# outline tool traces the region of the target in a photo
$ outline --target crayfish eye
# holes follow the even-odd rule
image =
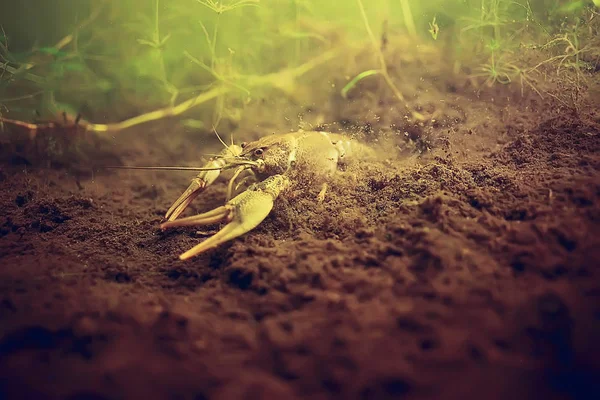
[[[257,148],[259,149],[254,150],[254,155],[258,157],[262,156],[264,152],[265,151],[261,148]]]
[[[249,142],[242,142],[240,146],[241,146],[242,149],[246,147],[248,143]]]

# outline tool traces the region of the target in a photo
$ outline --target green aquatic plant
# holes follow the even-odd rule
[[[521,0],[506,2],[495,0],[480,0],[479,17],[467,16],[461,18],[461,36],[465,48],[471,48],[466,54],[471,59],[481,59],[480,65],[470,75],[471,79],[480,80],[483,87],[520,83],[522,96],[527,88],[542,97],[547,94],[556,97],[557,95],[539,87],[538,80],[547,80],[549,74],[568,83],[575,93],[573,101],[577,102],[588,71],[593,68],[584,58],[595,52],[598,46],[597,35],[587,33],[583,40],[582,32],[594,30],[592,20],[597,13],[590,8],[590,2],[569,2],[551,6],[547,11],[547,20],[544,20],[537,3],[535,9],[531,0]],[[559,14],[563,21],[559,24],[554,22]]]
[[[479,68],[480,72],[472,75],[474,77],[478,77],[485,78],[484,85],[490,87],[496,84],[508,84],[512,82],[512,76],[515,72],[515,66],[502,60],[503,59],[497,60],[493,54],[490,61],[491,62],[482,64]]]
[[[439,32],[439,27],[436,20],[437,17],[435,15],[430,23],[429,21],[429,29],[428,31],[433,39],[433,40],[437,40]]]
[[[230,85],[217,85],[203,92],[197,96],[184,101],[175,105],[144,113],[120,122],[107,124],[90,124],[86,127],[89,131],[100,132],[115,132],[130,128],[137,125],[169,117],[178,116],[193,108],[226,94],[230,93],[235,89]],[[295,81],[303,75],[336,57],[340,52],[334,49],[318,56],[297,67],[263,75],[249,75],[242,77],[248,88],[264,88],[266,87],[275,88],[289,93],[295,86]]]
[[[217,57],[217,45],[221,19],[221,15],[226,12],[230,12],[239,8],[250,6],[258,6],[259,0],[238,0],[228,4],[212,0],[195,0],[208,8],[216,14],[216,20],[211,34],[203,22],[199,22],[210,50],[210,63],[206,64],[200,60],[192,56],[189,52],[185,52],[186,57],[196,64],[210,73],[220,82],[224,84],[230,84],[248,95],[251,93],[248,90],[228,77],[223,74],[227,73],[234,74],[233,69],[233,57],[235,52],[231,48],[227,48],[229,57],[221,58]],[[212,127],[218,127],[225,111],[225,98],[226,94],[222,94],[217,97],[212,118]]]
[[[541,90],[537,86],[534,76],[535,68],[523,68],[517,65],[515,61],[510,60],[515,57],[513,53],[504,53],[498,58],[492,56],[490,62],[482,64],[478,69],[476,73],[471,74],[471,78],[483,78],[483,86],[490,88],[496,84],[507,85],[517,82],[520,86],[521,95],[524,96],[526,88],[530,89],[541,97],[543,97]]]
[[[235,75],[232,57],[235,51],[228,49],[229,57],[219,57],[218,52],[219,32],[222,14],[247,6],[258,6],[258,0],[246,0],[236,1],[229,4],[210,0],[195,0],[200,4],[215,14],[205,18],[213,21],[211,33],[206,23],[201,18],[197,23],[203,34],[208,50],[208,62],[203,62],[204,54],[196,56],[192,54],[193,50],[184,48],[181,53],[186,59],[209,74],[214,80],[213,84],[228,84],[239,89],[249,95],[249,91],[236,83],[234,78],[227,75]],[[170,95],[168,105],[174,108],[180,96],[193,92],[205,90],[207,85],[197,85],[189,87],[182,87],[171,81],[171,77],[168,71],[173,69],[168,64],[165,48],[173,33],[161,34],[160,23],[160,0],[156,0],[155,5],[153,26],[150,38],[136,40],[140,44],[150,47],[155,53],[158,66],[158,77],[166,92]],[[218,126],[224,112],[226,93],[220,93],[216,98],[212,121],[212,126]],[[188,126],[200,127],[204,125],[201,121],[189,119],[185,121]],[[194,73],[190,70],[190,74]]]
[[[577,107],[581,99],[584,88],[588,80],[588,75],[594,71],[600,63],[600,40],[596,38],[583,44],[580,35],[580,27],[576,25],[557,36],[539,48],[549,51],[552,55],[533,66],[528,70],[533,71],[539,71],[543,68],[554,70],[555,75],[567,81],[570,88],[571,98],[571,104]],[[589,55],[596,55],[595,65],[585,59]]]
[[[171,34],[162,35],[160,29],[159,18],[160,0],[156,0],[155,3],[154,28],[152,31],[152,36],[148,39],[137,38],[137,42],[142,45],[148,46],[156,53],[156,57],[158,61],[159,72],[159,76],[166,92],[170,93],[170,104],[174,105],[179,94],[178,88],[170,82],[168,78],[164,54],[163,50],[167,42],[171,36]]]
[[[371,76],[379,74],[381,72],[378,70],[368,70],[362,72],[357,75],[344,86],[341,91],[341,94],[343,98],[347,98],[348,92],[354,88],[359,82],[368,77]]]
[[[413,15],[411,7],[409,0],[400,0],[401,10],[402,8],[403,19],[405,26],[411,37],[416,38],[418,35],[415,22],[414,21]]]
[[[53,43],[43,42],[43,28],[36,35],[42,39],[28,50],[15,49],[6,33],[0,34],[0,101],[4,114],[31,117],[36,109],[50,116],[67,109],[70,115],[82,111],[92,118],[99,115],[108,120],[88,125],[92,130],[111,131],[162,118],[178,116],[186,126],[197,128],[225,125],[234,126],[240,119],[249,102],[265,97],[272,88],[295,101],[306,88],[297,79],[311,70],[320,69],[331,80],[339,79],[339,70],[322,68],[336,51],[349,53],[368,45],[376,65],[360,65],[341,90],[342,97],[347,97],[364,79],[381,79],[414,120],[424,119],[405,97],[401,84],[403,65],[390,65],[389,49],[396,48],[400,35],[409,39],[416,48],[423,43],[444,53],[443,64],[466,66],[452,71],[464,71],[485,90],[488,86],[517,84],[543,94],[537,83],[552,71],[565,79],[571,75],[577,77],[573,83],[583,85],[589,69],[593,68],[595,49],[593,35],[584,33],[592,25],[583,17],[599,13],[590,2],[542,2],[535,0],[434,0],[430,2],[375,0],[368,4],[360,0],[353,2],[321,2],[314,0],[183,0],[159,1],[122,0],[118,2],[100,1],[92,3],[88,18],[71,26],[56,26],[51,29],[66,31],[64,38]],[[374,32],[375,24],[382,24],[384,32]]]
[[[223,14],[248,6],[256,5],[259,1],[246,1],[226,2],[189,0],[205,10],[211,10],[212,14],[203,12],[200,21],[194,17],[198,15],[178,7],[183,5],[184,0],[174,3],[153,1],[152,10],[142,8],[133,13],[127,12],[138,2],[129,0],[117,3],[101,1],[88,19],[55,45],[40,47],[18,54],[9,51],[8,41],[3,33],[0,50],[2,81],[0,96],[2,103],[19,102],[10,105],[11,113],[28,107],[52,115],[63,109],[78,110],[88,102],[91,109],[97,109],[103,102],[118,98],[121,105],[142,108],[157,106],[170,107],[177,112],[176,105],[187,104],[180,97],[198,96],[199,92],[209,91],[209,97],[222,90],[210,91],[215,85],[226,84],[236,87],[243,93],[249,93],[236,82],[232,57],[220,57],[218,45],[219,22]],[[189,42],[180,40],[190,27],[196,28],[197,38],[204,31],[208,46],[198,40]],[[102,30],[85,30],[95,18],[104,25]],[[11,96],[10,91],[28,91],[31,95]],[[197,71],[200,65],[210,72],[208,78]],[[223,97],[219,94],[217,104],[224,104]],[[225,45],[228,55],[234,54],[232,49]],[[85,91],[87,99],[75,94]],[[92,56],[92,51],[100,52],[100,56]],[[134,37],[135,43],[127,42]],[[115,41],[119,36],[124,39]]]
[[[370,26],[362,0],[357,0],[357,2],[366,31],[379,61],[380,67],[378,73],[382,75],[386,83],[392,91],[397,99],[399,100],[408,111],[413,119],[418,121],[422,121],[426,118],[423,115],[412,109],[394,82],[388,72],[388,67],[385,58],[376,38]]]
[[[228,4],[223,1],[207,0],[195,0],[199,3],[202,4],[210,9],[217,14],[221,14],[225,12],[231,11],[235,9],[247,6],[255,6],[259,4],[259,0],[235,0]]]
[[[63,37],[53,45],[45,46],[37,46],[26,52],[15,52],[11,50],[9,38],[3,28],[0,43],[1,80],[0,78],[0,102],[11,112],[19,111],[27,106],[31,107],[28,111],[33,114],[32,109],[44,114],[57,115],[65,111],[74,116],[78,112],[66,102],[62,102],[56,98],[68,97],[84,99],[92,93],[96,95],[107,92],[111,87],[111,83],[99,76],[88,64],[95,56],[83,52],[79,34],[97,19],[104,3],[100,1],[98,7],[85,19],[77,24],[72,33]],[[13,106],[11,104],[19,104],[22,106]]]

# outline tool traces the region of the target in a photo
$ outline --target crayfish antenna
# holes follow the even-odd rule
[[[222,144],[224,145],[225,149],[229,150],[229,147],[223,140],[220,136],[215,127],[213,125],[213,130],[216,136],[221,143]],[[232,144],[233,146],[233,143]]]

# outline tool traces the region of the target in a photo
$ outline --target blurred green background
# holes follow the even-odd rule
[[[369,46],[367,27],[361,11],[361,4],[376,39],[404,34],[416,42],[428,43],[444,49],[444,63],[471,63],[474,74],[491,84],[502,84],[512,80],[510,74],[519,74],[523,71],[512,62],[498,65],[504,54],[513,54],[521,49],[547,45],[565,34],[570,43],[560,40],[558,54],[569,50],[574,54],[583,48],[583,41],[596,34],[584,26],[598,13],[593,0],[564,1],[560,0],[350,0],[61,0],[20,0],[0,3],[0,111],[3,115],[30,120],[36,112],[43,116],[52,116],[62,109],[74,114],[80,112],[89,120],[99,122],[117,121],[159,108],[173,106],[221,85],[229,88],[227,95],[197,111],[197,124],[218,123],[224,117],[232,117],[257,95],[261,81],[255,78],[302,65],[329,50],[351,44]],[[582,68],[593,61],[575,57]]]

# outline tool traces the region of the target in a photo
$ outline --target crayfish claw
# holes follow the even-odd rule
[[[187,207],[200,193],[206,186],[206,182],[202,180],[198,177],[195,177],[192,181],[186,190],[173,204],[168,210],[164,217],[169,221],[174,221]]]
[[[162,230],[175,227],[194,226],[208,225],[220,222],[228,219],[232,211],[231,206],[228,205],[222,206],[202,214],[197,215],[166,222],[160,225]]]
[[[165,219],[169,221],[175,220],[188,206],[206,187],[210,185],[220,176],[221,170],[226,167],[228,158],[240,156],[242,149],[240,146],[232,144],[225,149],[217,156],[205,164],[204,168],[213,170],[202,171],[193,179],[184,193],[174,202],[165,215]]]
[[[279,194],[289,186],[290,182],[288,178],[282,175],[276,175],[268,178],[264,181],[250,186],[247,190],[230,200],[227,204],[206,213],[173,221],[166,222],[161,225],[162,230],[172,227],[206,225],[224,221],[230,222],[217,233],[179,256],[181,260],[189,259],[221,244],[236,238],[250,231],[260,224],[270,213]]]

